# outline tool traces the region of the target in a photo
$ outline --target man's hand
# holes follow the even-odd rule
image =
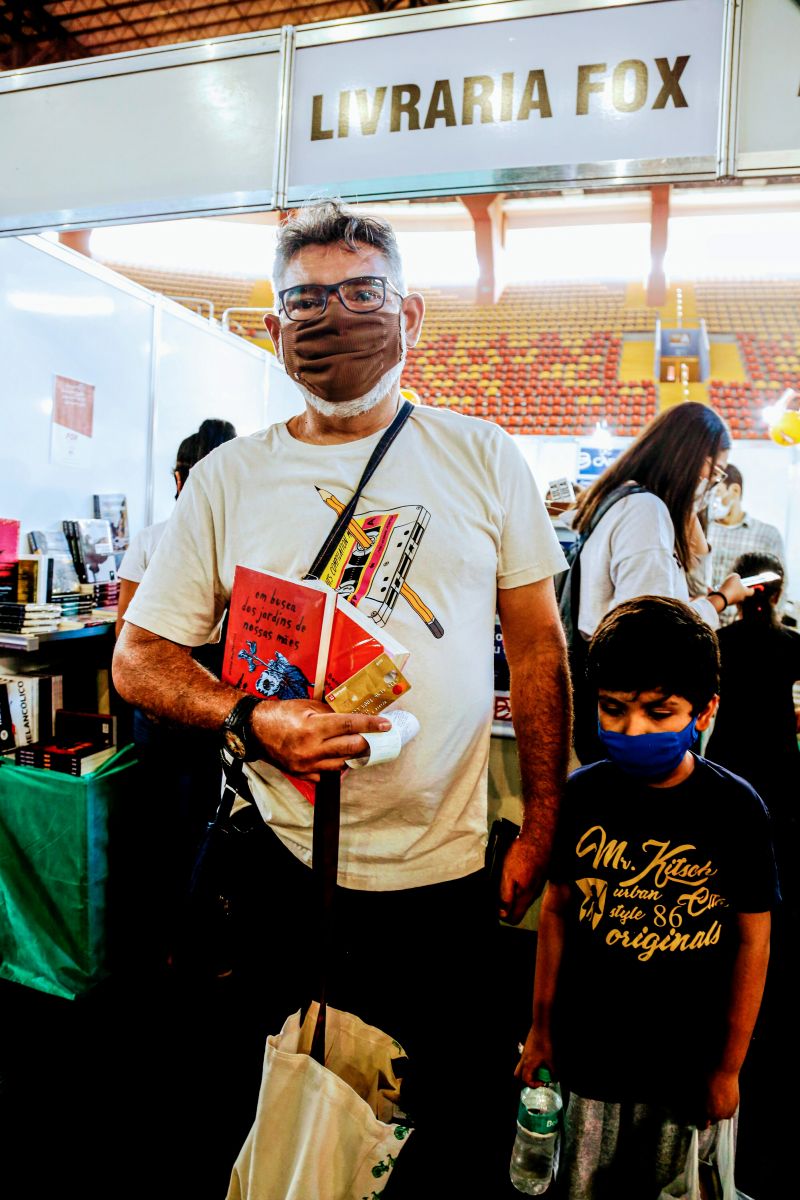
[[[505,857],[501,879],[499,917],[512,924],[517,924],[543,889],[549,856],[549,846],[537,841],[525,841],[519,836],[511,845]]]
[[[553,1078],[557,1077],[554,1070],[552,1045],[549,1035],[532,1026],[528,1034],[521,1056],[514,1073],[516,1077],[521,1079],[528,1086],[542,1086],[541,1081],[535,1080],[536,1071],[541,1067],[545,1067],[550,1071]]]
[[[321,771],[341,771],[346,759],[363,755],[368,748],[362,734],[388,731],[392,725],[385,717],[356,714],[341,715],[332,712],[327,703],[311,700],[288,700],[277,703],[264,702],[255,708],[251,718],[251,729],[264,749],[264,759],[287,773],[318,783]]]
[[[733,1116],[739,1106],[739,1089],[738,1072],[718,1070],[711,1074],[707,1080],[704,1113],[706,1127],[719,1121]]]

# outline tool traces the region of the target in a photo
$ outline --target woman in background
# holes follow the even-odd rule
[[[697,516],[708,503],[713,488],[723,480],[731,442],[727,425],[713,409],[698,402],[683,402],[659,414],[578,500],[573,527],[583,541],[580,557],[579,595],[570,595],[573,625],[576,629],[571,655],[575,696],[575,748],[582,764],[606,757],[597,735],[596,700],[589,695],[583,679],[583,650],[603,617],[619,603],[644,595],[669,597],[690,603],[704,621],[716,630],[722,610],[749,595],[737,574],[732,574],[715,590],[690,600],[689,573],[702,576],[709,551]]]
[[[721,660],[720,703],[713,731],[705,748],[706,757],[747,780],[761,796],[770,811],[782,889],[787,906],[796,905],[797,812],[800,801],[800,756],[792,688],[800,678],[800,633],[781,625],[778,610],[785,574],[780,560],[771,554],[754,552],[739,556],[734,565],[738,574],[748,576],[770,571],[779,578],[758,586],[752,595],[739,603],[739,618],[721,630],[718,636]]]
[[[142,821],[143,841],[135,854],[147,878],[147,888],[142,890],[143,908],[139,940],[144,960],[155,958],[155,969],[168,965],[198,843],[220,797],[221,766],[219,742],[207,731],[175,725],[153,719],[140,709],[134,709],[132,732],[143,777],[149,820]],[[120,592],[116,630],[119,637],[126,613],[167,524],[166,520],[147,527],[134,536],[120,566]],[[228,420],[208,419],[179,445],[174,471],[177,500],[193,466],[218,446],[236,437],[235,428]],[[196,648],[192,656],[216,676],[221,673],[225,625],[223,621],[220,641]]]

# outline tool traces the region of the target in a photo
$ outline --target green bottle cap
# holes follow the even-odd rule
[[[543,1066],[537,1069],[535,1077],[538,1080],[545,1083],[552,1083],[552,1077],[548,1068]]]

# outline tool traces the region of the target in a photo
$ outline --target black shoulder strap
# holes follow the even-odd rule
[[[413,406],[407,399],[401,405],[391,424],[387,427],[368,461],[353,495],[334,525],[304,579],[316,579],[327,564],[332,554],[355,514],[356,507],[361,493],[413,410]]]
[[[562,602],[562,614],[568,604],[569,628],[566,630],[570,646],[579,646],[581,636],[578,626],[580,599],[581,568],[580,557],[586,543],[608,511],[619,501],[631,495],[647,492],[648,488],[631,481],[621,485],[609,493],[598,507],[589,524],[581,533],[572,550],[568,577],[564,592],[564,598]]]

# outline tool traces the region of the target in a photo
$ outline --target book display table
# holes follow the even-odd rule
[[[0,978],[72,1000],[109,975],[109,854],[113,852],[117,828],[136,813],[136,757],[132,746],[127,746],[91,774],[81,777],[0,763]]]

